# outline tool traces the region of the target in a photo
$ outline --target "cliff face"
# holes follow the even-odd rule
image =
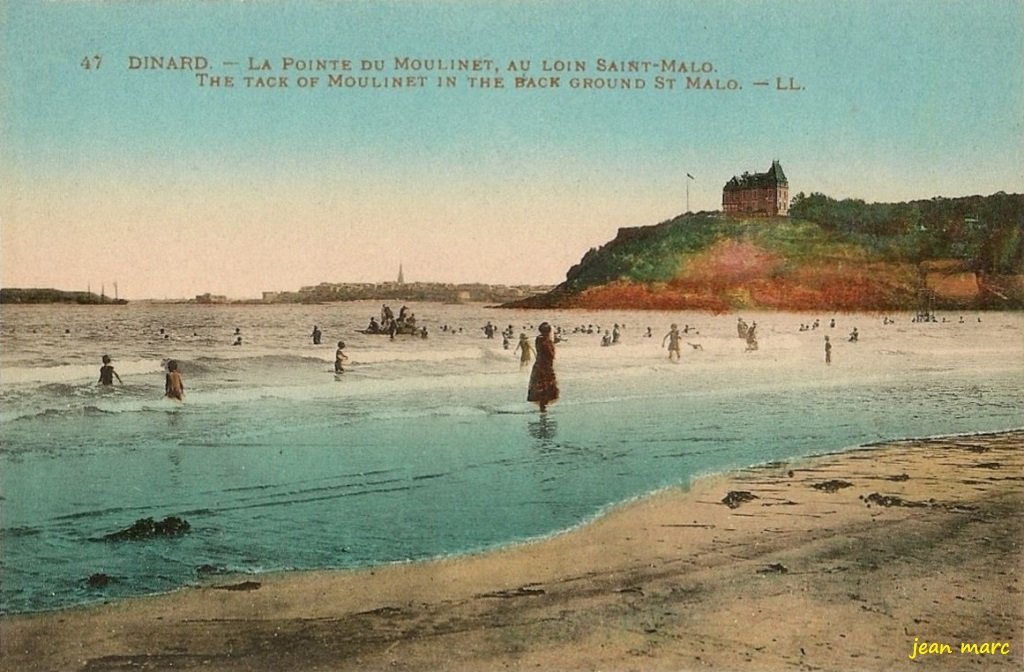
[[[944,251],[935,241],[923,238],[918,228],[892,234],[874,232],[869,236],[824,227],[806,219],[775,218],[741,219],[710,212],[681,216],[654,226],[620,229],[616,238],[600,248],[591,249],[567,274],[566,281],[548,293],[513,303],[508,307],[615,309],[685,309],[721,312],[739,309],[882,311],[934,309],[1024,309],[1024,236],[1013,236],[1021,222],[1011,220],[1009,227],[995,226],[972,239],[962,234],[948,250],[969,250],[958,257],[931,256]],[[1007,262],[997,269],[969,251],[992,248],[993,232],[1009,231],[1009,248],[999,251]]]

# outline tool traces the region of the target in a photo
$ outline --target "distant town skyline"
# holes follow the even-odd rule
[[[776,159],[785,167],[790,197],[801,192],[885,202],[1021,191],[1024,156],[1024,5],[1014,0],[925,2],[642,2],[545,3],[465,2],[56,3],[30,0],[8,5],[0,30],[7,49],[0,70],[7,94],[0,99],[0,275],[3,287],[110,288],[117,281],[121,298],[188,298],[207,293],[245,299],[320,283],[394,281],[401,263],[406,281],[554,285],[591,248],[613,239],[618,228],[656,224],[689,210],[720,210],[723,185],[736,174],[762,171]],[[317,59],[340,61],[370,61],[475,59],[493,61],[511,88],[471,88],[463,72],[456,87],[424,86],[405,90],[297,85]],[[620,79],[631,75],[598,70],[598,59],[611,64],[681,62],[722,90],[657,91],[652,73],[640,90],[601,90],[569,85],[573,77]],[[200,87],[192,71],[133,68],[148,56],[209,58],[216,73],[235,73],[238,89]],[[559,89],[513,89],[507,61],[532,60],[531,76],[560,78]],[[286,90],[247,88],[240,82],[265,60],[290,81]],[[577,60],[587,71],[570,72]]]

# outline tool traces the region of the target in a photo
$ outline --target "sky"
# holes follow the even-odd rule
[[[635,2],[312,1],[106,2],[82,0],[24,0],[0,4],[0,276],[2,286],[118,291],[122,299],[185,298],[207,292],[243,299],[324,282],[394,281],[401,263],[407,281],[555,285],[589,248],[609,242],[620,227],[655,224],[687,211],[720,210],[722,185],[735,174],[765,171],[778,159],[792,191],[879,202],[1021,191],[1024,184],[1024,4],[1018,0]],[[385,77],[425,74],[395,71],[396,58],[433,60],[490,59],[506,88],[470,88],[469,73],[457,73],[456,86],[439,87],[431,71],[422,87],[393,89],[327,86],[328,75]],[[233,88],[200,86],[195,71],[130,67],[144,56],[206,58],[206,75],[235,78]],[[353,70],[318,73],[282,69],[284,58],[351,60]],[[598,72],[598,59],[653,62],[645,75]],[[595,90],[582,84],[640,78],[645,88]],[[246,86],[244,76],[287,77],[286,88]],[[584,72],[544,72],[543,62],[583,61]],[[714,71],[685,74],[658,70],[663,59]],[[514,88],[516,75],[533,77],[534,85],[559,76],[558,88]],[[686,77],[696,75],[727,89],[686,88]],[[361,71],[362,60],[386,62],[382,72]],[[529,72],[510,72],[508,62],[530,60]],[[658,75],[675,80],[673,90],[654,88]],[[250,61],[270,61],[271,71],[249,70]]]

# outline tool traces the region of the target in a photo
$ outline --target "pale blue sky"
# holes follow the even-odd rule
[[[25,0],[0,7],[2,19],[2,219],[3,285],[77,288],[116,280],[129,298],[190,296],[203,290],[243,297],[322,281],[390,280],[401,261],[412,280],[556,283],[586,250],[613,238],[618,227],[657,223],[685,210],[685,173],[692,173],[691,210],[720,208],[720,186],[735,173],[765,170],[777,157],[796,191],[884,201],[1021,190],[1024,170],[1024,4],[1016,0],[971,2],[432,2],[94,2]],[[129,55],[206,55],[219,74],[224,60],[299,58],[493,58],[501,67],[511,59],[580,59],[681,59],[714,62],[717,77],[740,81],[740,92],[654,91],[494,91],[428,88],[406,91],[201,89],[190,73],[130,71]],[[789,76],[807,88],[799,94],[758,89],[752,81]],[[84,71],[82,57],[103,55],[100,70]]]

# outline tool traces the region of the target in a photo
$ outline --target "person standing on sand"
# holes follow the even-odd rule
[[[674,358],[677,362],[680,358],[680,347],[681,337],[677,324],[673,323],[670,328],[670,330],[663,338],[663,347],[667,339],[668,343],[668,357],[670,361]]]
[[[513,353],[520,350],[520,368],[525,368],[530,362],[532,360],[533,350],[525,333],[520,333],[519,341]]]
[[[559,392],[553,366],[555,355],[555,349],[551,334],[552,330],[549,323],[543,321],[538,328],[540,332],[535,341],[536,357],[531,374],[528,390],[527,401],[538,403],[541,413],[545,412],[547,405],[559,399]]]
[[[102,355],[102,365],[100,370],[98,382],[105,386],[112,386],[114,377],[123,386],[123,382],[115,371],[111,363],[111,359],[109,355]]]
[[[322,333],[318,326],[319,325],[314,325],[311,335],[313,344],[317,345],[321,344],[321,339]]]
[[[170,360],[167,364],[167,372],[165,380],[165,397],[181,401],[183,401],[184,387],[183,381],[178,369],[178,364],[176,360]]]
[[[827,334],[824,338],[824,343],[825,361],[826,365],[831,363],[831,356],[832,346],[828,337]]]

